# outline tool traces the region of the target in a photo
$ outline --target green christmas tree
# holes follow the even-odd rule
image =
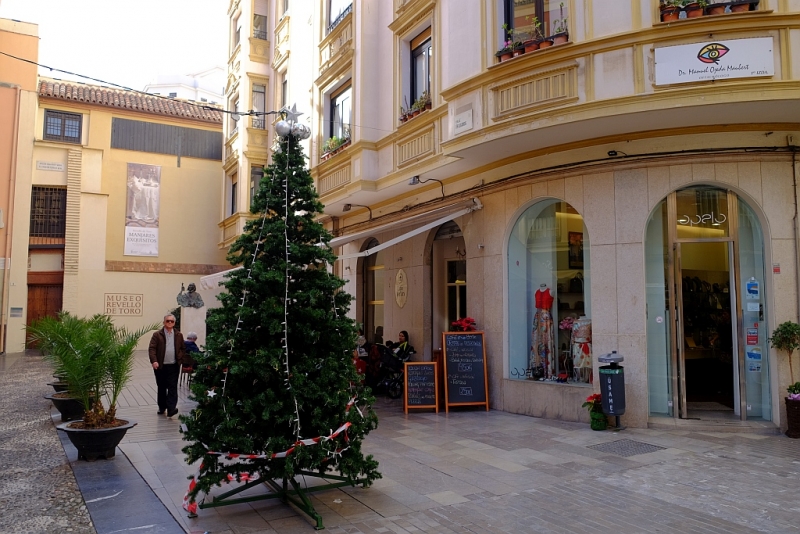
[[[380,476],[377,461],[362,452],[362,439],[377,426],[377,417],[371,407],[374,400],[362,385],[352,360],[356,337],[355,323],[346,316],[352,297],[341,289],[345,282],[328,271],[336,258],[328,246],[331,236],[315,217],[322,209],[299,141],[308,131],[293,122],[280,121],[275,129],[280,133],[295,125],[293,132],[280,137],[279,146],[265,172],[251,210],[256,216],[229,250],[228,261],[243,268],[231,272],[223,283],[227,290],[220,297],[222,306],[209,313],[206,352],[200,356],[191,391],[198,406],[182,419],[185,440],[192,442],[183,449],[190,463],[202,458],[202,465],[186,496],[188,502],[226,481],[246,473],[265,479],[292,481],[299,472],[335,473],[351,484],[368,486]],[[227,453],[260,456],[232,462]]]

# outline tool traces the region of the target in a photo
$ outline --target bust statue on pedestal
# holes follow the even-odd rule
[[[205,344],[206,328],[206,312],[204,302],[194,283],[188,284],[188,291],[185,290],[183,284],[181,284],[181,290],[177,297],[177,302],[181,307],[181,332],[196,332],[198,336],[196,343],[201,347]]]
[[[188,287],[188,292],[185,291],[182,283],[181,291],[177,296],[177,302],[181,307],[203,308],[204,303],[200,294],[196,292],[196,286],[194,283],[190,283]]]

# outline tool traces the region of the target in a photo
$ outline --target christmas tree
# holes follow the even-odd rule
[[[221,307],[211,310],[208,320],[209,332],[205,353],[200,356],[191,389],[198,406],[182,419],[184,439],[192,443],[183,448],[189,462],[203,461],[186,497],[190,513],[197,494],[229,480],[272,480],[293,483],[297,473],[336,474],[348,483],[367,486],[380,476],[375,459],[362,453],[362,439],[378,424],[371,406],[373,399],[364,388],[353,363],[356,334],[354,322],[346,316],[352,297],[341,289],[345,282],[328,271],[336,258],[328,246],[331,236],[314,217],[322,211],[300,142],[310,131],[296,122],[297,112],[288,112],[288,119],[276,123],[279,145],[265,171],[250,211],[256,215],[228,252],[228,261],[243,268],[232,271],[223,283],[227,291],[220,295]]]

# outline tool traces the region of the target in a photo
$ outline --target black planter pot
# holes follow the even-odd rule
[[[94,461],[99,458],[109,459],[115,457],[115,449],[128,430],[138,423],[130,420],[124,425],[112,428],[102,429],[87,429],[69,428],[70,423],[63,423],[58,425],[56,429],[66,432],[68,437],[77,450],[79,460]]]
[[[82,418],[84,413],[84,408],[80,400],[72,398],[63,398],[52,395],[48,395],[44,397],[51,401],[55,407],[61,414],[61,420],[65,422],[77,420]]]
[[[787,397],[785,399],[787,415],[787,420],[788,428],[785,434],[787,437],[796,439],[800,438],[800,400],[794,400]]]
[[[68,388],[69,384],[67,382],[58,380],[60,381],[51,382],[47,384],[51,386],[54,388],[55,392],[63,392],[68,390]]]

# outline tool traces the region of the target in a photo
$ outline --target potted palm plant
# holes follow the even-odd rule
[[[793,356],[793,352],[800,347],[800,325],[792,321],[787,321],[777,326],[769,340],[770,344],[777,350],[788,354],[791,384],[787,389],[789,394],[785,399],[788,427],[786,435],[792,438],[800,438],[800,382],[795,382],[792,362]]]
[[[139,339],[148,332],[157,328],[158,324],[152,324],[133,332],[115,326],[109,318],[100,314],[87,318],[79,318],[67,312],[62,312],[55,318],[49,317],[38,320],[28,327],[29,336],[38,346],[47,359],[54,363],[57,372],[67,380],[69,395],[81,404],[82,420],[62,423],[56,428],[65,432],[78,451],[78,458],[91,461],[101,457],[110,458],[114,456],[116,447],[129,429],[136,425],[136,421],[124,420],[116,418],[117,401],[123,389],[130,380],[134,362],[133,355]]]

